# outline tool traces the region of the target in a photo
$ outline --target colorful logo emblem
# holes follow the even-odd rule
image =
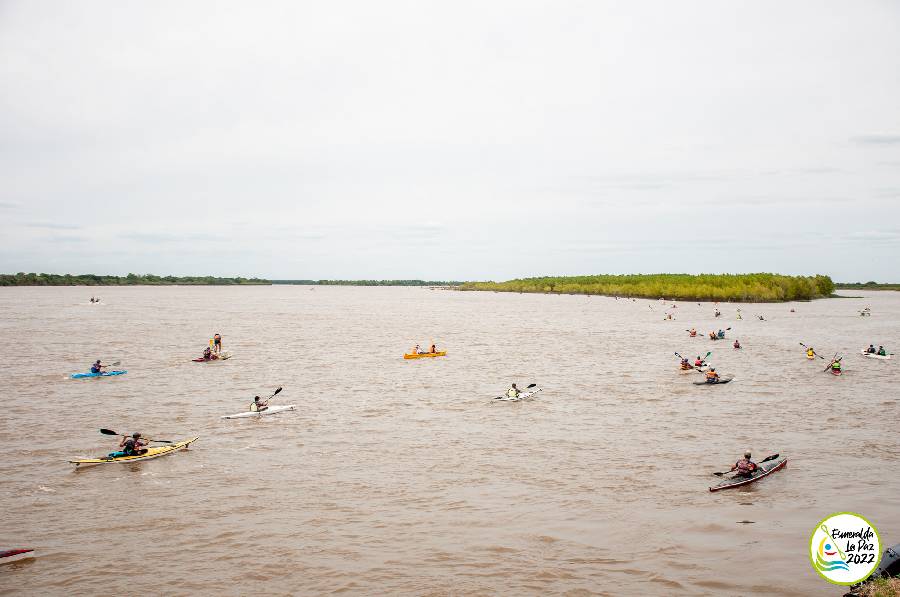
[[[810,537],[809,551],[811,564],[818,574],[831,583],[841,585],[853,585],[867,578],[879,565],[882,552],[880,540],[876,528],[862,516],[851,512],[841,512],[830,515],[817,524]]]

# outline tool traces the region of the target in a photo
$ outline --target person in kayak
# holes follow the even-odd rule
[[[692,337],[696,337],[697,333],[696,329],[695,328],[691,328],[693,329],[689,330],[689,336]]]
[[[868,354],[874,354],[876,353],[876,349],[874,348],[873,344],[869,344],[871,345],[864,351]]]
[[[267,401],[262,401],[260,396],[255,396],[253,402],[250,406],[250,412],[260,412],[265,410],[268,408]]]
[[[807,357],[811,359],[815,357],[817,355],[812,347],[808,347],[807,352],[806,350]]]
[[[102,365],[101,361],[99,358],[91,367],[91,373],[98,374],[102,373],[102,369],[107,368],[107,365]]]
[[[717,333],[717,337],[720,339],[724,339],[725,337],[725,332],[721,329],[719,329]]]
[[[507,397],[510,398],[518,398],[520,393],[515,383],[512,383],[510,388],[507,391]]]
[[[412,350],[412,354],[423,354],[423,353],[420,348],[420,344],[416,344],[414,348]]]
[[[839,359],[835,360],[833,360],[830,366],[832,372],[841,373],[842,369],[842,367]]]
[[[734,349],[740,349],[742,348],[739,342],[739,340],[735,339],[733,346]]]
[[[751,460],[751,452],[746,451],[743,458],[736,462],[734,466],[729,470],[738,472],[734,473],[736,477],[752,477],[754,472],[758,469],[758,465]]]
[[[880,345],[878,350],[876,354],[880,356],[888,356],[884,347]]]
[[[701,368],[704,364],[704,362],[702,358],[698,355],[694,363],[694,367]]]
[[[710,368],[706,373],[706,383],[719,383],[719,375],[714,368]]]
[[[430,353],[433,354],[437,352],[435,343],[434,345],[433,343],[430,348]]]
[[[221,352],[222,344],[222,339],[220,333],[215,333],[213,339],[213,350],[217,353]]]
[[[205,360],[211,360],[212,356],[212,352],[211,348],[209,346],[205,347],[202,357]]]
[[[122,440],[119,445],[121,456],[130,456],[139,455],[142,448],[143,448],[148,444],[141,439],[141,434],[137,432],[134,432],[131,437],[126,436],[122,436]]]
[[[682,358],[681,361],[680,366],[682,370],[689,370],[693,368],[690,364],[689,360],[686,358]]]

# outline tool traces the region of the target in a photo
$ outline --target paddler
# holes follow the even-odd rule
[[[221,352],[222,343],[222,339],[220,333],[215,333],[213,339],[213,348],[216,353]]]
[[[868,354],[876,354],[876,350],[873,345],[874,344],[870,344],[870,345],[866,350],[865,352]]]
[[[100,359],[98,359],[91,367],[91,373],[94,374],[98,374],[102,373],[102,369],[107,368],[107,365],[102,365]]]
[[[119,443],[120,452],[109,454],[109,457],[135,456],[140,454],[141,449],[148,444],[141,439],[141,433],[136,432],[130,437],[123,435],[120,444]]]
[[[262,401],[260,396],[255,396],[253,402],[250,406],[250,412],[260,412],[265,410],[268,408],[267,401]]]
[[[693,368],[690,364],[688,359],[687,358],[683,358],[681,359],[681,363],[680,365],[682,370],[689,370]]]
[[[725,332],[721,329],[719,329],[717,333],[717,337],[720,339],[724,339],[725,337]]]
[[[437,352],[436,347],[437,346],[433,343],[430,348],[430,353],[433,354]]]
[[[714,368],[710,368],[706,373],[706,383],[719,383],[719,375]]]
[[[887,356],[887,354],[885,349],[883,346],[879,346],[879,348],[877,352],[877,355],[882,356]]]
[[[806,350],[807,357],[811,359],[815,357],[816,355],[815,351],[814,351],[813,347],[808,347],[807,352]]]
[[[422,353],[420,349],[420,345],[418,344],[416,344],[414,348],[412,350],[412,354],[422,354]]]
[[[742,348],[738,340],[736,338],[733,344],[733,346],[734,349],[740,349]]]
[[[835,359],[837,360],[833,360],[830,366],[830,367],[834,373],[835,372],[839,373],[842,371],[842,367],[840,361],[840,359]]]
[[[753,473],[758,469],[758,465],[751,460],[751,452],[746,451],[743,458],[736,462],[734,466],[729,470],[733,471],[737,471],[735,475],[737,477],[752,477]]]
[[[694,363],[694,367],[701,368],[704,364],[704,362],[702,358],[698,355]]]
[[[517,387],[515,383],[512,383],[510,388],[507,391],[507,396],[508,398],[512,398],[514,399],[519,397],[520,392]]]
[[[709,332],[709,338],[712,340],[717,340],[718,338],[715,332],[714,331],[710,331],[712,332]]]
[[[689,332],[690,337],[696,337],[697,333],[696,329],[694,328],[692,328]]]
[[[204,349],[202,358],[205,360],[211,360],[212,356],[212,352],[210,347],[208,346]]]

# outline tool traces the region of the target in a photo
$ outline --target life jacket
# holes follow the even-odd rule
[[[719,377],[717,373],[713,371],[708,371],[707,370],[706,375],[707,380],[715,380]]]
[[[96,365],[92,365],[91,368],[91,373],[101,373],[101,368]]]
[[[841,366],[840,362],[836,361],[834,362],[833,362],[831,366],[833,370],[841,370]]]
[[[701,359],[697,359],[694,364],[695,367],[702,367],[703,365],[703,363]]]
[[[807,352],[807,356],[811,357],[815,356],[814,350],[812,349],[808,349]]]
[[[518,397],[518,390],[514,388],[509,388],[507,392],[507,396],[511,398],[515,398]]]
[[[757,465],[751,461],[746,459],[742,459],[737,461],[735,465],[739,474],[749,474],[756,470]]]
[[[253,412],[259,412],[259,407],[258,403],[254,402],[250,404],[250,411]]]
[[[134,439],[130,438],[125,441],[122,451],[127,455],[136,455],[135,443]]]
[[[887,356],[886,350],[882,348],[876,353],[880,356]]]
[[[720,330],[717,335],[719,339],[720,338],[724,338],[725,336],[725,332]]]

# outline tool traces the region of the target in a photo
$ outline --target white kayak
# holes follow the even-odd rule
[[[864,357],[885,360],[889,360],[893,357],[893,353],[885,355],[880,355],[873,353],[868,353],[864,350],[860,352]]]
[[[233,419],[253,417],[259,417],[273,415],[281,412],[293,410],[295,409],[295,405],[280,405],[276,406],[271,406],[264,410],[260,411],[246,411],[241,413],[220,417],[224,419]]]
[[[538,389],[531,391],[524,392],[520,392],[517,397],[502,396],[494,398],[495,401],[520,401],[525,400],[530,398],[542,390],[539,387]]]

